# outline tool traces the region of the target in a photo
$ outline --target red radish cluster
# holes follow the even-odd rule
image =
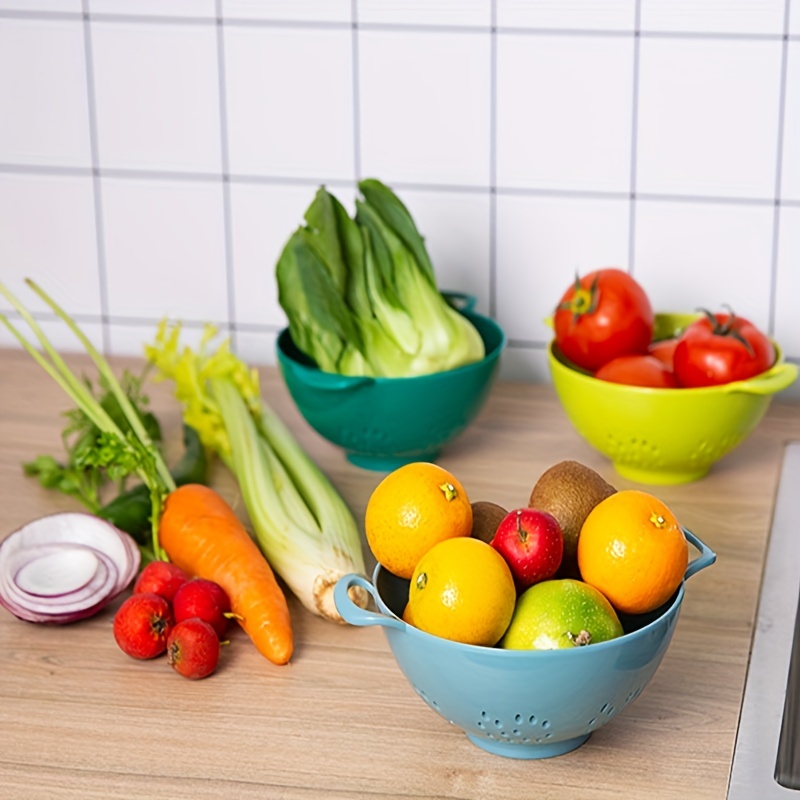
[[[114,619],[114,635],[118,645],[126,654],[138,659],[151,659],[166,653],[168,662],[179,674],[191,679],[205,678],[216,670],[220,653],[220,639],[225,635],[231,612],[229,599],[223,589],[214,582],[198,578],[191,579],[175,565],[167,562],[155,561],[146,566],[135,583],[133,593],[120,607]]]

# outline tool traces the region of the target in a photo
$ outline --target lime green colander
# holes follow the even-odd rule
[[[554,387],[568,417],[577,432],[594,448],[609,458],[621,476],[640,483],[666,485],[695,481],[705,476],[713,464],[734,449],[754,430],[765,414],[775,394],[791,385],[799,373],[796,365],[784,362],[780,348],[773,342],[777,355],[774,366],[757,377],[720,386],[703,388],[658,389],[617,384],[596,379],[570,364],[551,341],[547,352]],[[694,316],[677,314],[657,314],[656,319],[656,338],[663,338],[679,331]]]

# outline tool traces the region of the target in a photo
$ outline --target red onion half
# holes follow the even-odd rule
[[[12,533],[0,543],[0,604],[17,617],[26,621],[64,624],[94,615],[131,584],[140,567],[140,552],[131,536],[102,519],[83,512],[64,512],[38,518]]]

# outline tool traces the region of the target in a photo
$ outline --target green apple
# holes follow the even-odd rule
[[[546,650],[572,648],[609,640],[622,635],[623,630],[616,612],[605,596],[592,586],[581,581],[572,579],[553,579],[534,584],[519,596],[511,622],[499,646],[506,649],[525,650]]]

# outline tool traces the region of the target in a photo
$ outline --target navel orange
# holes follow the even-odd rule
[[[510,569],[502,556],[487,543],[471,537],[458,537],[437,543],[420,559],[411,578],[409,589],[409,599],[404,619],[419,629],[440,637],[466,644],[493,646],[501,639],[511,621],[516,601],[516,589]]]
[[[667,601],[681,584],[688,562],[688,544],[678,521],[672,511],[654,495],[638,490],[620,490],[602,501],[590,512],[581,529],[577,550],[579,571],[583,580],[601,591],[618,611],[633,614],[645,613],[654,610]]]
[[[415,462],[403,466],[388,474],[374,490],[368,501],[365,517],[365,534],[372,553],[380,564],[391,572],[403,578],[410,578],[420,558],[434,545],[446,539],[470,536],[472,528],[472,508],[466,492],[457,478],[445,469],[433,463]]]

